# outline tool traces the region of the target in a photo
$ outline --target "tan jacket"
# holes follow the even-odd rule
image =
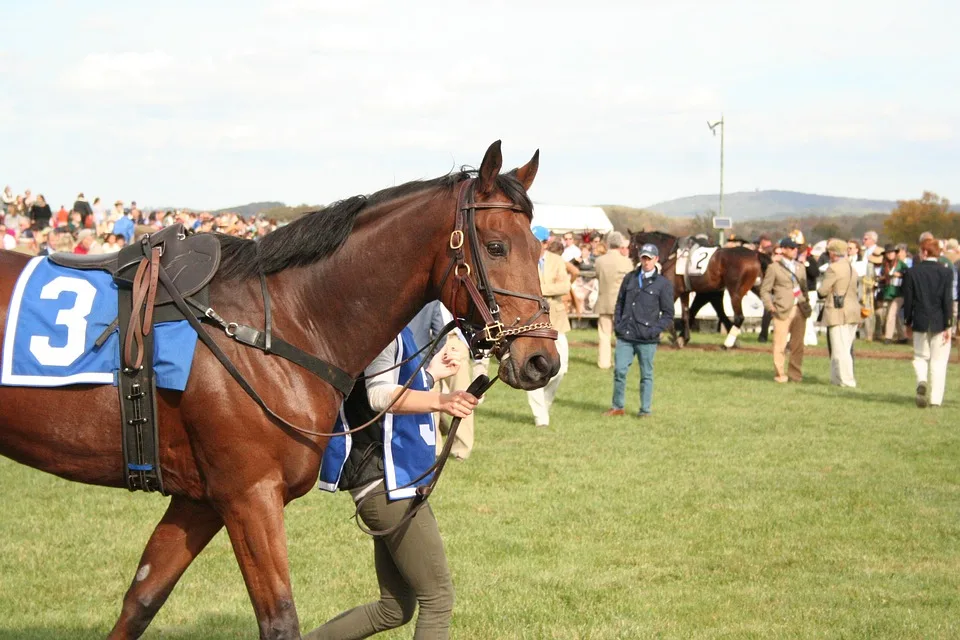
[[[565,263],[561,257],[547,250],[544,254],[544,267],[540,274],[540,284],[542,293],[549,303],[550,309],[550,322],[559,333],[566,333],[571,329],[565,306],[561,298],[570,291],[570,278],[565,267]]]
[[[621,254],[619,250],[613,249],[597,258],[594,264],[599,286],[599,294],[595,307],[595,313],[602,315],[614,315],[617,297],[623,278],[633,270],[634,266],[630,258]]]
[[[846,258],[831,263],[825,272],[823,280],[817,292],[819,297],[825,300],[822,322],[828,327],[846,324],[858,324],[861,318],[860,311],[860,304],[857,298],[857,276],[851,263]],[[836,308],[833,297],[835,295],[844,295],[844,303],[842,308]]]
[[[798,273],[795,280],[786,266],[778,262],[773,262],[768,267],[761,286],[761,299],[765,309],[771,311],[776,318],[782,320],[788,319],[790,312],[795,305],[797,299],[794,295],[794,289],[798,284],[804,297],[807,291],[806,276],[803,265],[799,262],[795,262]]]

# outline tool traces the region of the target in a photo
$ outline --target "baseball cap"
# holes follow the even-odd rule
[[[531,227],[532,234],[541,242],[546,241],[549,237],[550,233],[548,229],[540,225]]]
[[[779,242],[779,246],[782,248],[788,248],[795,249],[799,246],[797,242],[792,238],[788,237],[783,237]]]
[[[659,252],[657,247],[653,244],[648,244],[643,245],[640,250],[640,257],[646,256],[651,257],[659,257]]]

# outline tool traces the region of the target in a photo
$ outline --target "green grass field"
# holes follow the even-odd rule
[[[446,542],[457,591],[453,637],[473,639],[752,638],[958,638],[960,628],[960,371],[951,363],[944,408],[919,410],[913,404],[913,373],[909,360],[857,359],[858,390],[831,388],[826,357],[807,358],[802,385],[774,385],[770,354],[659,350],[653,419],[602,419],[599,414],[609,406],[613,374],[595,368],[595,346],[571,348],[570,371],[562,384],[549,429],[535,429],[524,393],[497,384],[478,411],[477,444],[470,461],[451,462],[432,502]],[[0,640],[100,638],[111,628],[147,537],[166,506],[163,498],[71,484],[0,458],[3,513],[0,523]],[[348,519],[353,510],[348,496],[313,493],[287,508],[291,564],[298,609],[304,631],[377,594],[370,542]],[[256,638],[256,622],[226,536],[222,532],[188,571],[144,637],[195,639]],[[636,364],[628,382],[628,412],[638,409]],[[593,331],[576,331],[571,341],[596,342]],[[695,342],[719,342],[717,336],[694,335]],[[907,347],[876,346],[873,350],[906,352]],[[382,637],[407,638],[409,628]]]

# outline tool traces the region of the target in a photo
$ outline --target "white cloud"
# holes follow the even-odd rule
[[[431,0],[413,4],[382,1],[321,3],[285,0],[229,10],[200,4],[184,15],[174,8],[159,14],[132,2],[103,17],[68,7],[48,21],[49,36],[65,46],[11,58],[31,45],[16,31],[1,45],[0,72],[23,90],[8,95],[0,119],[11,144],[27,147],[39,140],[56,148],[141,149],[157,167],[180,167],[187,158],[205,158],[197,170],[220,176],[215,167],[231,165],[230,174],[256,173],[268,197],[282,197],[270,185],[298,191],[297,198],[379,188],[355,180],[434,176],[456,163],[476,163],[488,143],[497,138],[523,161],[535,147],[545,150],[537,197],[552,201],[644,203],[714,189],[717,146],[704,124],[725,112],[730,176],[749,183],[783,165],[781,188],[791,188],[791,175],[821,175],[827,192],[843,192],[848,168],[838,165],[836,147],[865,155],[884,145],[903,143],[915,157],[901,157],[876,169],[877,196],[894,187],[903,162],[929,169],[932,176],[960,175],[956,155],[929,164],[922,146],[957,142],[953,115],[960,107],[960,90],[942,82],[952,74],[952,28],[959,10],[948,2],[935,2],[926,10],[890,0],[790,3],[610,1],[551,3],[548,16],[541,3],[495,1],[463,8]],[[70,167],[30,161],[14,171],[38,173],[23,180],[63,183],[66,192],[77,190]],[[124,154],[103,153],[93,168],[121,184],[143,180]],[[332,157],[336,161],[300,188],[291,179],[301,173],[262,162],[264,157],[301,159],[311,168]],[[214,176],[183,198],[232,201],[237,182]],[[77,32],[76,24],[102,25],[94,39]]]

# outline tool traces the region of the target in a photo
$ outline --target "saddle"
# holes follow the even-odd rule
[[[154,323],[185,319],[184,313],[175,305],[173,296],[158,276],[162,270],[181,298],[196,301],[194,317],[202,317],[209,300],[207,287],[220,266],[220,243],[214,234],[194,234],[177,224],[151,234],[113,254],[83,255],[56,253],[49,256],[51,262],[69,268],[84,270],[100,270],[111,274],[118,288],[118,317],[96,341],[100,346],[119,325],[121,352],[121,363],[118,385],[120,400],[125,478],[129,490],[163,491],[159,460],[155,379],[153,364],[154,345],[152,328]]]

